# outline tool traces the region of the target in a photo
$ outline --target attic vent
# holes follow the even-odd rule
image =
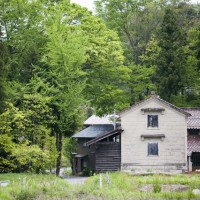
[[[161,114],[164,114],[165,109],[163,108],[142,108],[141,110],[143,115],[145,112],[161,112]]]
[[[165,134],[143,134],[140,136],[142,140],[147,139],[161,139],[161,141],[163,141],[165,137]]]

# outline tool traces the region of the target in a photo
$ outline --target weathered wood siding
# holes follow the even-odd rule
[[[96,152],[96,172],[101,172],[114,171],[118,171],[120,170],[121,162],[121,147],[120,143],[117,143],[111,142],[109,143],[97,143],[98,146]]]
[[[164,172],[162,171],[171,172],[181,172],[186,169],[187,153],[187,133],[186,116],[183,114],[175,110],[156,100],[150,99],[126,112],[121,116],[121,124],[124,131],[121,136],[121,168],[123,171],[142,172]],[[159,128],[147,128],[147,114],[157,114],[159,119],[158,118]],[[147,147],[149,142],[154,142],[158,143],[158,149],[159,153],[158,156],[147,156]],[[164,134],[166,138],[148,138],[142,139],[140,135],[146,135],[149,134]],[[166,109],[162,112],[142,112],[141,109],[143,108],[162,108]]]
[[[78,139],[77,152],[79,154],[87,155],[87,157],[81,158],[77,158],[77,167],[76,171],[77,173],[82,171],[81,164],[81,160],[83,159],[85,159],[83,160],[87,162],[87,168],[92,169],[90,170],[95,170],[95,148],[94,146],[88,147],[84,147],[84,143],[85,143],[91,139]]]

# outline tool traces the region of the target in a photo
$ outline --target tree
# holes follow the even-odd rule
[[[97,12],[98,16],[102,17],[105,21],[108,27],[118,32],[118,33],[123,44],[123,48],[125,52],[126,60],[128,62],[132,62],[136,64],[141,64],[140,56],[144,53],[147,44],[150,38],[152,33],[155,33],[162,21],[163,13],[163,2],[153,1],[139,1],[131,0],[127,1],[123,0],[101,0],[96,2]]]
[[[85,37],[82,36],[82,30],[75,24],[70,23],[70,16],[65,15],[66,9],[69,5],[67,2],[61,3],[51,8],[53,12],[50,13],[51,17],[48,22],[48,27],[45,32],[48,39],[47,43],[44,49],[44,55],[42,59],[43,65],[42,67],[39,66],[35,68],[36,75],[32,81],[32,85],[38,82],[42,84],[35,91],[47,97],[51,97],[51,100],[48,105],[53,109],[53,115],[57,118],[51,125],[52,134],[56,136],[56,147],[59,155],[57,159],[56,174],[59,175],[61,164],[62,141],[63,135],[66,135],[71,119],[73,116],[80,112],[81,108],[81,105],[84,101],[82,92],[85,86],[85,82],[84,73],[81,68],[86,59],[85,50]]]
[[[86,79],[85,98],[89,101],[91,106],[95,108],[97,114],[101,115],[107,113],[113,112],[114,108],[120,110],[129,105],[129,99],[126,91],[127,83],[130,78],[131,71],[128,67],[124,66],[124,58],[120,40],[115,31],[109,30],[104,23],[102,19],[91,15],[92,14],[85,9],[83,9],[79,6],[73,4],[71,8],[68,11],[69,14],[74,21],[78,21],[78,23],[83,32],[83,35],[88,38],[86,48],[87,59],[83,66],[83,70],[86,74]]]
[[[34,145],[41,150],[47,150],[55,155],[54,149],[52,145],[54,136],[56,140],[56,147],[58,152],[56,173],[59,174],[61,163],[62,138],[71,136],[81,124],[87,102],[96,109],[98,114],[111,112],[114,108],[121,109],[128,105],[129,101],[126,90],[127,85],[127,81],[130,77],[130,71],[124,64],[124,59],[120,41],[116,33],[107,28],[102,20],[94,16],[85,9],[66,0],[56,2],[18,0],[20,1],[8,0],[3,0],[0,4],[2,9],[0,14],[2,30],[1,41],[4,49],[1,53],[2,57],[2,69],[6,69],[5,77],[3,74],[0,84],[4,85],[6,82],[5,88],[0,89],[5,94],[2,100],[7,96],[8,103],[6,109],[2,109],[1,133],[7,135],[12,138],[12,142],[16,145],[20,144],[20,139],[27,141],[31,151],[37,151]],[[20,150],[16,152],[18,156],[19,165],[24,165],[25,161],[19,156]]]
[[[0,167],[0,172],[18,172],[31,171],[39,173],[40,172],[44,172],[45,169],[50,169],[51,167],[55,167],[55,158],[57,157],[57,153],[55,149],[55,143],[54,138],[49,135],[49,129],[45,126],[44,119],[39,122],[37,115],[32,114],[30,118],[30,113],[36,111],[40,111],[39,118],[41,118],[40,114],[44,111],[42,107],[38,107],[33,111],[28,109],[20,110],[9,103],[6,108],[4,112],[0,116],[0,132],[1,136],[0,141],[1,146],[0,151],[0,158],[1,162]],[[32,108],[36,107],[34,104]]]
[[[0,8],[1,30],[1,39],[2,43],[6,46],[7,53],[6,60],[4,57],[4,66],[8,68],[8,81],[13,81],[11,80],[19,81],[26,84],[33,74],[32,69],[32,64],[38,64],[41,58],[41,50],[46,40],[43,33],[44,29],[43,25],[44,17],[44,12],[45,8],[41,1],[31,1],[17,0],[19,1],[11,0],[2,0],[0,4]]]
[[[165,99],[169,101],[172,95],[177,95],[182,92],[185,86],[185,82],[187,74],[186,73],[186,65],[187,57],[184,51],[184,47],[186,43],[186,35],[183,29],[179,26],[177,18],[178,18],[176,11],[170,6],[165,10],[165,14],[159,35],[160,35],[158,44],[160,48],[159,59],[158,57],[157,61],[156,82],[160,96]]]
[[[146,47],[145,53],[141,56],[140,57],[141,61],[141,65],[135,65],[133,64],[128,67],[131,68],[132,72],[131,78],[129,82],[129,88],[130,92],[129,95],[131,98],[131,104],[135,103],[135,102],[143,100],[145,97],[149,95],[151,91],[157,91],[157,88],[155,84],[154,78],[157,67],[156,63],[159,55],[160,49],[159,45],[158,47],[158,42],[154,35],[152,36]]]

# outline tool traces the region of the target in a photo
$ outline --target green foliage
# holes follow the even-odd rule
[[[5,173],[9,172],[14,171],[17,167],[14,162],[12,155],[13,151],[15,147],[15,145],[12,141],[12,138],[9,136],[5,134],[6,135],[1,135],[0,140],[0,173]]]
[[[137,65],[138,66],[134,65],[133,66],[129,66],[132,70],[132,74],[130,83],[130,91],[131,103],[134,103],[140,100],[142,100],[147,96],[149,95],[151,91],[155,91],[156,89],[156,87],[152,80],[156,70],[156,67],[154,66],[149,67]]]
[[[160,183],[158,181],[156,177],[153,183],[153,192],[156,193],[160,193],[162,188]]]
[[[165,11],[165,15],[161,27],[158,46],[159,44],[160,48],[159,58],[157,61],[157,65],[158,67],[156,73],[156,80],[158,88],[158,91],[162,98],[169,100],[172,95],[177,95],[184,89],[185,85],[185,77],[187,76],[186,71],[186,63],[187,57],[184,51],[184,47],[186,39],[184,31],[181,28],[178,23],[178,17],[174,8],[168,7]]]
[[[72,169],[73,165],[73,154],[71,154],[77,152],[77,144],[76,140],[72,138],[66,137],[63,141],[63,153],[67,159],[68,161],[68,167],[69,165]]]
[[[109,28],[113,29],[113,30],[117,31],[120,37],[123,42],[123,46],[125,53],[126,59],[129,63],[133,62],[136,64],[140,64],[140,57],[144,52],[147,44],[150,38],[151,34],[155,32],[162,19],[163,13],[162,7],[164,2],[146,1],[137,1],[133,0],[127,1],[123,0],[102,0],[96,2],[97,10],[98,15],[104,19]]]
[[[15,199],[16,197],[16,200],[32,200],[36,199],[37,195],[36,191],[35,193],[33,193],[28,190],[22,190],[16,195]]]
[[[10,184],[6,187],[0,187],[0,198],[5,200],[9,200],[19,198],[24,199],[28,198],[41,199],[82,199],[118,199],[116,200],[125,199],[192,199],[198,199],[200,196],[192,193],[192,188],[198,188],[200,184],[199,175],[164,175],[136,176],[124,173],[116,172],[118,173],[109,173],[110,184],[106,185],[105,174],[102,174],[103,180],[103,187],[99,189],[99,174],[88,178],[86,182],[82,185],[69,186],[66,180],[61,179],[51,175],[18,174],[0,174],[0,180],[10,180]],[[140,189],[143,185],[151,185],[155,183],[155,179],[158,184],[163,185],[172,184],[182,184],[187,185],[191,188],[187,191],[165,192],[154,193],[153,190],[150,192],[141,192]]]
[[[185,101],[185,105],[199,106],[198,96],[199,98],[199,73],[198,69],[199,57],[198,33],[199,23],[198,6],[190,4],[182,0],[178,1],[133,1],[135,0],[127,1],[100,0],[96,2],[97,15],[104,19],[107,26],[113,30],[117,31],[122,42],[125,58],[126,65],[133,70],[127,89],[131,104],[132,104],[144,98],[149,94],[149,90],[154,90],[163,98],[179,106],[183,103],[177,101],[180,99],[179,95],[186,99],[190,99],[193,95],[192,103],[189,101]],[[149,70],[153,73],[148,73]]]
[[[33,71],[32,65],[36,64],[40,61],[41,55],[41,48],[45,43],[46,38],[43,33],[43,25],[42,27],[44,17],[43,16],[45,7],[43,5],[40,1],[31,1],[17,0],[19,1],[11,0],[3,0],[0,4],[0,11],[1,9],[0,17],[2,21],[2,29],[1,40],[3,44],[7,47],[7,57],[4,58],[4,67],[8,67],[8,74],[9,80],[18,80],[23,83],[28,81],[33,75]]]
[[[88,177],[93,175],[94,173],[90,168],[86,167],[85,169],[84,167],[82,174],[83,176],[87,176]]]
[[[15,159],[16,160],[15,162],[17,167],[16,171],[22,172],[24,171],[38,173],[44,173],[46,169],[47,169],[52,165],[50,157],[51,152],[47,150],[43,150],[36,145],[29,146],[25,143],[26,144],[21,144],[13,149],[12,155]]]
[[[12,104],[8,102],[5,111],[0,116],[0,133],[3,134],[8,134],[8,135],[13,137],[16,139],[18,139],[21,135],[22,131],[23,133],[25,129],[25,123],[24,119],[25,119],[24,113],[17,108]]]
[[[144,98],[153,90],[158,91],[161,96],[178,105],[184,105],[199,106],[199,45],[199,23],[198,8],[180,1],[136,1],[102,0],[97,3],[98,18],[85,9],[67,0],[56,1],[2,0],[0,4],[0,19],[1,23],[0,38],[0,133],[3,137],[0,156],[1,162],[1,171],[43,171],[47,166],[51,169],[55,167],[55,161],[57,157],[57,174],[61,165],[62,142],[64,137],[70,137],[80,127],[85,116],[85,111],[88,106],[93,107],[96,113],[100,115],[111,112],[115,109],[119,111],[133,103]],[[33,155],[35,153],[41,154],[41,158]],[[30,160],[27,156],[21,157],[26,153],[30,156]],[[65,156],[71,159],[68,152]],[[11,146],[4,146],[3,142]],[[70,147],[66,147],[70,152]]]
[[[10,180],[10,184],[6,187],[0,187],[0,199],[9,200],[17,199],[21,200],[38,199],[51,199],[56,198],[58,199],[66,197],[66,193],[72,193],[73,190],[71,191],[69,186],[66,180],[65,180],[55,177],[55,175],[44,175],[28,174],[24,174],[20,173],[22,174],[0,174],[0,180]]]
[[[1,146],[0,151],[0,173],[11,172],[11,171],[16,172],[21,172],[25,171],[38,173],[43,172],[51,166],[55,166],[55,159],[56,153],[47,149],[42,149],[38,147],[40,146],[34,145],[30,146],[27,142],[22,142],[18,144],[14,143],[11,137],[10,137],[6,134],[5,134],[1,136],[0,141]],[[54,159],[51,158],[54,156]]]
[[[86,99],[89,100],[91,106],[95,108],[97,113],[101,115],[107,113],[113,112],[114,107],[115,109],[120,110],[127,106],[129,102],[126,91],[127,82],[130,78],[131,71],[128,67],[124,66],[124,59],[123,52],[119,38],[115,31],[109,30],[101,19],[97,17],[91,15],[91,13],[79,7],[74,5],[68,10],[69,14],[73,20],[78,20],[83,34],[87,39],[86,48],[87,59],[82,68],[86,75],[86,86],[84,92]]]
[[[117,35],[114,31],[109,30],[101,19],[94,17],[91,13],[77,5],[71,4],[67,0],[60,1],[55,4],[50,2],[18,0],[17,2],[13,0],[4,1],[0,3],[1,10],[0,17],[2,21],[1,37],[0,44],[2,48],[0,52],[1,59],[0,66],[1,75],[0,79],[1,91],[1,124],[0,133],[11,135],[13,143],[20,144],[20,140],[27,141],[30,146],[35,145],[41,149],[51,151],[53,161],[57,154],[52,144],[53,139],[52,136],[56,138],[56,148],[59,153],[57,167],[61,165],[62,137],[71,136],[82,123],[86,106],[84,105],[88,99],[91,106],[95,107],[98,113],[101,114],[110,112],[114,107],[119,110],[128,105],[128,100],[126,91],[124,90],[131,71],[123,65],[124,59],[120,41]]]

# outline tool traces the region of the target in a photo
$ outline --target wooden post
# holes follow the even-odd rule
[[[110,183],[108,172],[106,172],[106,182],[108,186]]]
[[[100,172],[100,190],[102,187],[102,174]]]
[[[116,110],[114,108],[114,131],[116,128]]]
[[[192,171],[192,167],[191,156],[189,156],[188,159],[188,171],[191,172]]]

